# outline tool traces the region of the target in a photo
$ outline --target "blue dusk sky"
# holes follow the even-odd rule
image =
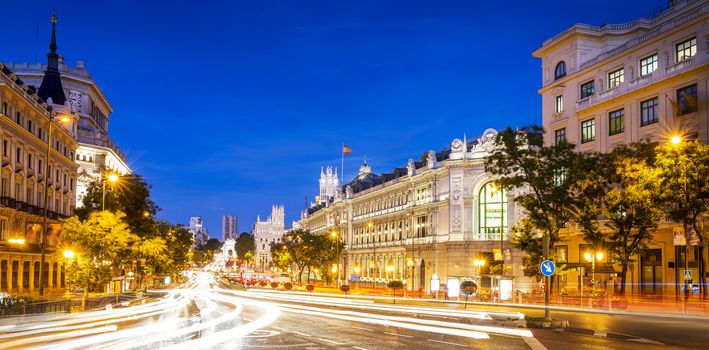
[[[541,123],[540,61],[530,55],[546,39],[578,22],[591,24],[620,23],[650,15],[666,1],[429,1],[277,1],[261,0],[239,1],[50,1],[4,0],[2,7],[0,62],[45,62],[51,27],[49,19],[53,8],[59,18],[57,35],[59,52],[69,64],[82,59],[111,103],[110,134],[127,154],[129,165],[153,185],[152,196],[162,209],[159,216],[174,223],[187,223],[191,215],[202,215],[212,237],[221,237],[221,215],[236,214],[239,218],[239,231],[249,231],[257,215],[268,216],[272,204],[284,204],[287,224],[298,218],[306,196],[312,201],[317,192],[321,165],[339,166],[342,141],[354,150],[345,160],[345,178],[352,178],[365,155],[375,172],[386,172],[429,149],[440,150],[457,137],[478,137],[485,129]]]

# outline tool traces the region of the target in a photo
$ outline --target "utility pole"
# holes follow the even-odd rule
[[[550,302],[550,276],[544,276],[545,286],[545,319],[551,319],[549,306]],[[543,240],[543,251],[544,259],[549,259],[549,235],[544,233]]]

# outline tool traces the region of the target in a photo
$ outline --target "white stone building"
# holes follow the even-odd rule
[[[665,9],[648,18],[640,18],[628,23],[602,25],[576,24],[547,40],[532,54],[541,60],[542,85],[540,89],[545,144],[552,145],[562,140],[576,144],[578,151],[608,152],[618,145],[647,140],[660,143],[668,142],[672,136],[709,141],[709,2],[696,0],[669,1]],[[685,254],[677,254],[673,241],[673,228],[682,225],[664,220],[654,235],[653,243],[630,264],[628,293],[670,294],[679,292],[678,281],[683,281],[682,266],[688,266],[696,284],[699,280],[699,248],[693,247]],[[559,261],[569,272],[561,276],[558,290],[565,290],[570,294],[580,292],[591,279],[592,264],[583,257],[592,250],[591,245],[584,241],[580,231],[571,227],[562,231],[563,241],[555,247]],[[620,269],[606,255],[596,266],[596,278],[603,283],[619,280]]]
[[[254,263],[257,271],[266,271],[271,267],[272,259],[270,249],[270,244],[274,242],[280,242],[285,232],[284,217],[284,206],[273,205],[271,214],[266,221],[261,221],[259,216],[258,216],[251,232],[254,238],[255,246],[255,252]]]
[[[450,146],[440,152],[428,151],[422,160],[409,159],[406,167],[398,168],[389,173],[375,174],[369,164],[362,164],[357,177],[341,188],[327,201],[314,204],[301,214],[300,226],[315,233],[330,234],[333,230],[344,240],[345,249],[340,258],[338,271],[341,279],[382,285],[393,279],[406,281],[408,290],[430,291],[443,283],[455,284],[467,279],[474,279],[483,287],[489,288],[492,280],[496,291],[501,285],[507,299],[514,283],[514,289],[529,290],[531,281],[523,276],[522,253],[512,248],[508,234],[521,215],[521,209],[514,203],[512,194],[494,187],[493,178],[483,170],[485,158],[494,150],[494,141],[498,132],[489,128],[475,141],[454,139]],[[485,267],[476,268],[474,260],[486,260]]]
[[[205,244],[209,239],[209,235],[207,230],[203,224],[203,220],[201,216],[194,216],[190,218],[188,230],[192,234],[193,240],[193,247]]]

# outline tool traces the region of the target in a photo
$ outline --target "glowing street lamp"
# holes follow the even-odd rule
[[[9,243],[17,245],[23,245],[25,244],[25,240],[22,238],[12,238],[8,240]]]
[[[73,259],[75,256],[75,252],[71,251],[73,250],[64,250],[63,255],[66,259]]]
[[[107,179],[103,181],[102,186],[102,211],[105,210],[105,204],[106,180],[112,184],[114,184],[118,182],[119,181],[119,177],[116,173],[112,173],[107,176]]]
[[[584,255],[585,260],[592,263],[592,283],[593,289],[594,291],[596,286],[595,273],[595,267],[596,261],[600,262],[603,258],[604,257],[604,253],[599,251],[594,254],[590,252],[586,252]]]
[[[356,274],[359,274],[361,272],[361,268],[359,266],[355,266],[354,269],[353,269]]]
[[[479,277],[480,275],[480,270],[485,264],[486,263],[484,259],[474,259],[473,264],[477,269],[478,275]]]
[[[682,141],[682,137],[678,135],[673,135],[670,140],[672,144],[677,145],[681,143]]]
[[[387,272],[387,278],[388,278],[390,271],[391,273],[394,269],[394,266],[390,265],[387,265],[385,269]],[[393,279],[393,275],[392,273],[392,277]]]

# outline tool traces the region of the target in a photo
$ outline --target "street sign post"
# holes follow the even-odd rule
[[[550,260],[544,260],[540,265],[540,271],[544,276],[548,277],[552,276],[555,272],[556,267],[554,263]]]

